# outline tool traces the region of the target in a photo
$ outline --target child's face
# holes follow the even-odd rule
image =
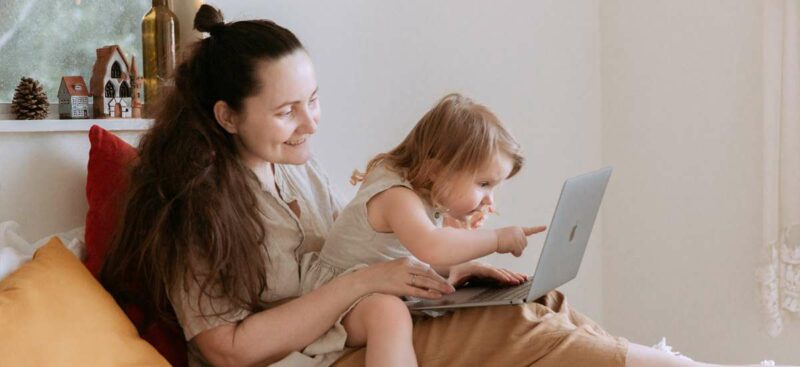
[[[450,216],[460,220],[464,220],[473,213],[481,210],[485,206],[494,206],[494,191],[509,175],[513,167],[512,159],[507,154],[498,153],[483,167],[473,174],[463,174],[454,178],[449,189],[442,199],[441,204],[447,209]]]

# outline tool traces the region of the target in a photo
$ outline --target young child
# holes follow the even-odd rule
[[[335,222],[320,253],[306,258],[302,265],[301,278],[304,294],[336,277],[366,264],[376,263],[403,257],[413,257],[432,266],[440,274],[447,276],[450,267],[496,252],[520,256],[527,244],[527,236],[543,231],[544,227],[507,227],[494,230],[476,229],[493,209],[493,192],[503,181],[514,176],[521,168],[523,161],[518,144],[489,109],[458,94],[449,94],[425,114],[401,144],[389,152],[380,154],[371,160],[364,175],[354,171],[352,182],[363,181],[355,197],[343,210]],[[368,330],[364,333],[354,331],[365,329],[367,321],[361,319],[357,304],[343,320],[350,346],[367,345],[367,365],[407,365],[415,363],[407,308],[391,307],[393,315],[382,309],[383,316],[408,320],[408,330],[382,331],[381,335],[390,334],[385,344],[372,339]],[[512,284],[524,281],[524,275],[515,274]],[[413,274],[408,285],[419,287]],[[382,351],[371,353],[373,346],[381,345]],[[441,226],[445,217],[451,226]]]

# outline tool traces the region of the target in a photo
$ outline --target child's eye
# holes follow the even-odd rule
[[[479,187],[485,188],[490,186],[490,183],[488,182],[482,182],[478,184],[481,186]]]

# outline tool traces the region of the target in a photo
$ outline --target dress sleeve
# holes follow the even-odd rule
[[[231,309],[231,303],[226,300],[220,299],[215,299],[205,296],[200,299],[200,285],[196,282],[190,281],[187,286],[180,284],[174,285],[169,295],[170,301],[182,328],[186,340],[188,341],[201,332],[223,325],[236,323],[251,315],[249,311],[235,308],[225,314],[214,315],[222,311]]]

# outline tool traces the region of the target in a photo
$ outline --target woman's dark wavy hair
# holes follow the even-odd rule
[[[241,112],[244,98],[257,94],[267,81],[258,79],[257,66],[261,63],[279,59],[304,47],[289,30],[267,20],[250,20],[224,23],[222,14],[213,7],[204,4],[196,14],[194,28],[211,36],[194,43],[190,54],[177,68],[174,76],[175,84],[158,103],[154,124],[143,136],[138,146],[139,156],[130,173],[130,187],[122,203],[121,220],[100,275],[101,282],[122,303],[134,302],[172,321],[168,293],[179,288],[199,287],[198,310],[203,297],[227,299],[232,309],[260,310],[260,296],[266,289],[266,256],[262,246],[266,232],[258,210],[254,187],[257,178],[239,159],[234,138],[217,123],[213,110],[216,101],[225,101],[234,111]],[[231,310],[215,310],[211,315],[223,315]]]

